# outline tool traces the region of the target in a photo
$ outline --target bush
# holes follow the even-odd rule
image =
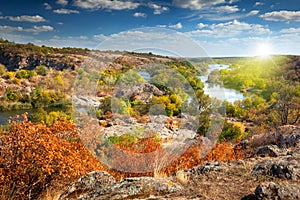
[[[57,122],[50,126],[39,124],[34,124],[28,121],[25,114],[22,121],[15,121],[11,123],[10,131],[1,133],[0,137],[1,145],[0,164],[1,162],[0,181],[0,190],[2,190],[2,198],[9,199],[38,199],[47,186],[55,186],[64,185],[95,169],[103,169],[99,162],[92,157],[82,144],[79,139],[75,125],[68,121],[64,121]]]
[[[219,136],[219,140],[222,142],[227,141],[240,140],[244,136],[244,132],[243,132],[242,128],[237,125],[230,123],[229,124],[226,120],[225,123],[221,133]]]
[[[28,79],[33,77],[37,74],[36,73],[35,71],[25,70],[21,70],[17,72],[15,77],[20,79],[24,78]]]
[[[16,72],[6,72],[4,75],[5,78],[7,79],[11,79],[15,77],[16,76]]]
[[[36,70],[37,74],[42,76],[46,76],[48,72],[48,70],[46,66],[42,65],[38,66],[37,65]]]

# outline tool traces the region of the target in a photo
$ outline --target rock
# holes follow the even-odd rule
[[[104,171],[95,171],[87,174],[83,176],[76,182],[69,186],[67,190],[60,195],[59,200],[77,199],[81,199],[90,192],[97,189],[97,190],[102,189],[103,191],[108,190],[108,188],[112,186],[115,182],[115,178],[106,172]]]
[[[174,175],[180,182],[187,182],[188,177],[194,176],[198,176],[204,174],[206,174],[210,172],[220,172],[225,170],[225,168],[221,163],[217,162],[208,162],[204,165],[198,166],[190,169],[177,171]]]
[[[181,186],[168,179],[160,179],[149,177],[141,177],[137,178],[128,178],[116,183],[109,179],[108,178],[109,182],[101,182],[101,177],[98,185],[92,181],[92,185],[90,187],[90,179],[87,180],[88,184],[83,183],[83,187],[79,187],[76,191],[80,190],[80,195],[75,195],[73,190],[74,185],[71,186],[71,194],[67,196],[63,194],[59,199],[61,200],[70,199],[78,199],[82,200],[97,199],[124,199],[143,198],[147,198],[151,196],[159,196],[168,194],[176,192],[183,189]],[[75,185],[82,185],[77,182]]]
[[[287,137],[282,136],[282,139],[279,141],[281,141],[280,146],[287,147],[298,147],[296,146],[300,147],[300,130],[299,128],[295,128],[291,133],[286,136]]]
[[[254,193],[243,198],[241,199],[244,200],[273,200],[277,199],[286,200],[295,200],[300,199],[300,185],[298,184],[279,184],[272,182],[264,182],[266,183],[261,183],[256,189]]]
[[[160,179],[149,177],[140,177],[138,178],[127,178],[120,182],[115,184],[112,189],[113,190],[112,195],[113,193],[112,199],[122,199],[141,198],[150,197],[148,196],[153,195],[157,196],[164,195],[176,192],[183,189],[182,188],[181,186],[167,179]]]
[[[254,176],[264,176],[266,175],[273,176],[284,179],[289,179],[296,180],[300,178],[300,158],[299,154],[294,154],[296,155],[285,156],[274,158],[267,159],[255,165],[253,169],[252,174]]]
[[[136,100],[140,100],[146,102],[146,103],[150,103],[153,96],[154,95],[159,96],[165,94],[155,86],[149,83],[139,83],[141,84],[131,85],[129,86],[131,87],[123,88],[123,87],[118,89],[116,93],[116,97],[124,97],[124,96],[132,98],[132,97]]]
[[[252,137],[249,141],[249,145],[255,147],[266,145],[272,145],[276,144],[279,148],[284,148],[295,147],[300,145],[300,126],[286,125],[280,127],[276,130],[274,132],[270,132],[270,133],[256,135]]]
[[[86,96],[79,96],[73,95],[72,98],[73,102],[77,108],[86,108],[85,112],[88,112],[88,109],[92,107],[97,108],[100,106],[101,102],[102,99],[104,99],[100,97]]]
[[[259,147],[256,152],[256,155],[265,156],[269,156],[274,157],[283,156],[287,154],[287,151],[281,149],[276,145],[266,145],[268,146]]]
[[[196,169],[196,171],[198,175],[206,173],[216,171],[214,172],[219,172],[225,169],[224,168],[219,162],[207,162],[206,165],[198,167],[198,169]]]

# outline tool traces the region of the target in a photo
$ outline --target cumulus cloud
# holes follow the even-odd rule
[[[135,2],[128,1],[114,0],[115,1],[107,0],[74,0],[74,5],[81,8],[85,9],[96,10],[100,9],[119,10],[131,10],[136,8],[140,6],[140,4]]]
[[[32,16],[27,15],[24,15],[20,16],[7,16],[2,18],[5,19],[12,21],[23,22],[30,22],[34,23],[47,21],[43,18],[44,17],[38,15]]]
[[[55,13],[60,14],[79,14],[79,11],[75,10],[65,9],[57,9],[52,11]]]
[[[56,3],[60,5],[65,6],[68,4],[68,0],[57,0]]]
[[[148,5],[151,9],[155,9],[154,10],[153,14],[158,15],[163,13],[164,12],[169,11],[169,8],[164,6],[161,6],[157,4],[151,3],[148,4]]]
[[[215,8],[216,11],[218,12],[227,13],[231,13],[238,12],[239,10],[238,6],[234,5],[236,6],[230,6],[226,5],[228,6],[220,6]]]
[[[181,23],[181,22],[178,23],[173,25],[169,25],[169,28],[178,29],[182,29],[183,27]]]
[[[180,0],[173,0],[172,4],[178,7],[184,8],[188,8],[192,10],[199,10],[216,5],[226,3],[226,1],[224,0],[191,0],[184,0],[186,1]]]
[[[259,24],[250,24],[243,22],[239,22],[238,20],[234,20],[232,21],[224,23],[214,24],[213,24],[207,27],[207,29],[201,29],[193,31],[187,32],[188,35],[192,37],[206,37],[223,38],[236,36],[242,34],[255,34],[259,35],[263,34],[267,34],[271,33],[270,29],[267,28]]]
[[[108,37],[103,34],[97,34],[99,35],[94,35],[93,37],[95,40],[102,41],[106,40]]]
[[[47,10],[51,10],[52,8],[52,6],[48,3],[44,3],[44,8]]]
[[[57,47],[75,47],[84,48],[88,47],[90,48],[94,48],[97,44],[98,43],[93,40],[89,40],[88,37],[84,36],[73,36],[65,37],[53,36],[52,38],[44,40],[35,40],[34,43],[38,45],[43,45]]]
[[[0,26],[0,32],[8,32],[21,31],[19,32],[23,31],[23,27],[18,26],[18,27],[9,26],[3,25],[5,26]]]
[[[258,10],[254,10],[250,11],[247,15],[247,16],[251,16],[256,15],[261,11]]]
[[[208,26],[207,24],[202,23],[198,23],[197,26],[198,29],[201,29]]]
[[[20,26],[16,27],[12,26],[0,26],[0,32],[25,32],[36,33],[52,31],[55,29],[51,26],[48,26],[44,25],[42,26],[34,26],[31,28],[24,28]]]
[[[145,18],[147,15],[144,13],[137,12],[132,15],[135,17],[141,17]]]
[[[300,28],[287,28],[289,29],[284,29],[280,30],[280,33],[300,33]]]
[[[257,6],[261,6],[265,4],[262,2],[256,2],[254,6],[256,7]]]
[[[52,31],[55,29],[51,26],[44,25],[42,26],[35,26],[32,28],[24,29],[25,32],[30,32],[34,33],[47,32]]]
[[[282,11],[275,11],[266,13],[262,15],[260,15],[260,17],[266,20],[271,21],[294,21],[299,22],[300,20],[300,11],[288,11],[284,10]]]

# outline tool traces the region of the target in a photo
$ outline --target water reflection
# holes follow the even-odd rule
[[[205,87],[204,88],[205,93],[212,97],[222,100],[225,100],[232,103],[237,100],[242,100],[244,99],[244,95],[238,91],[233,89],[224,88],[223,86],[216,84],[212,84],[207,82],[208,78],[208,75],[214,70],[229,69],[229,65],[222,65],[216,64],[213,64],[209,65],[208,73],[206,75],[202,76],[198,76],[204,84]]]

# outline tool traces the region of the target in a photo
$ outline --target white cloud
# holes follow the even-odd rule
[[[247,16],[251,16],[256,15],[261,11],[258,10],[254,10],[250,11],[247,15]]]
[[[108,37],[103,34],[97,34],[99,35],[94,35],[93,37],[95,40],[102,41],[106,40]]]
[[[275,11],[266,13],[262,15],[260,15],[260,17],[266,20],[271,21],[294,21],[299,22],[300,20],[300,11],[288,11],[282,10],[284,11]]]
[[[144,13],[137,12],[132,15],[135,17],[143,17],[144,18],[148,16]]]
[[[110,35],[107,40],[103,41],[97,48],[103,50],[115,50],[138,51],[158,53],[161,54],[162,52],[169,55],[174,56],[180,56],[184,57],[191,56],[202,56],[206,55],[204,51],[199,46],[199,45],[188,37],[181,33],[171,30],[167,29],[155,28],[143,28],[141,29],[137,29]]]
[[[183,27],[181,23],[181,22],[178,23],[173,25],[169,25],[169,28],[178,29],[182,29]]]
[[[12,26],[0,26],[0,32],[8,33],[9,32],[28,32],[38,34],[36,33],[45,32],[52,31],[55,29],[51,26],[48,26],[44,25],[42,26],[34,26],[31,28],[24,28],[20,26],[16,27]]]
[[[47,10],[51,10],[52,8],[52,6],[48,3],[44,3],[44,8]]]
[[[18,26],[18,27],[9,26],[3,25],[5,26],[0,26],[0,32],[8,32],[21,31],[19,32],[23,31],[23,27]]]
[[[68,0],[57,0],[56,3],[62,6],[66,6],[68,4]]]
[[[75,6],[85,9],[96,10],[100,9],[119,10],[129,10],[137,8],[141,4],[134,2],[129,1],[113,0],[115,1],[107,0],[75,0],[73,1]]]
[[[201,29],[208,26],[207,24],[202,23],[198,23],[197,26],[197,28]]]
[[[259,24],[249,24],[244,22],[240,22],[236,20],[235,20],[225,23],[213,24],[207,27],[207,29],[204,29],[187,32],[188,35],[192,37],[197,37],[218,38],[224,38],[236,36],[242,34],[254,34],[258,35],[265,34],[269,34],[271,33],[270,29],[267,28]]]
[[[227,3],[231,4],[241,1],[239,0],[229,0],[229,2]]]
[[[254,6],[256,7],[257,6],[261,6],[265,4],[262,2],[256,2]]]
[[[82,40],[87,40],[89,38],[86,36],[80,36],[78,37]]]
[[[24,29],[25,32],[30,32],[34,33],[47,32],[52,31],[55,29],[51,26],[44,25],[42,26],[35,26],[32,28]]]
[[[41,16],[37,15],[33,16],[24,15],[20,16],[7,16],[2,18],[4,18],[11,21],[24,22],[31,22],[35,23],[38,22],[42,22],[47,21]]]
[[[53,10],[54,13],[61,14],[79,14],[79,11],[75,10],[65,9],[61,8],[63,9],[59,9]]]
[[[154,9],[153,14],[158,15],[163,13],[164,12],[169,11],[169,8],[164,6],[160,6],[160,5],[152,3],[149,3],[148,6],[152,9]]]
[[[280,33],[300,33],[300,28],[287,28],[289,29],[284,29],[280,30]]]
[[[230,14],[228,13],[224,14],[220,13],[216,13],[212,12],[207,14],[203,14],[202,13],[201,18],[204,18],[215,21],[226,21],[233,20],[237,19],[244,18],[255,15],[256,15],[260,12],[257,10],[253,10],[247,13],[236,13]]]
[[[172,4],[178,7],[184,8],[188,8],[192,10],[199,10],[210,7],[216,5],[226,3],[226,1],[224,0],[184,0],[186,1],[180,0],[173,0]]]
[[[95,41],[87,39],[87,37],[86,36],[72,37],[73,36],[65,37],[53,36],[52,38],[44,40],[35,40],[34,43],[38,45],[44,45],[56,47],[74,47],[85,48],[90,47],[88,48],[93,48],[98,44]]]
[[[236,6],[231,6],[225,5],[227,6],[220,6],[215,8],[216,11],[218,12],[227,13],[231,13],[238,12],[239,10],[238,6],[234,5]]]

